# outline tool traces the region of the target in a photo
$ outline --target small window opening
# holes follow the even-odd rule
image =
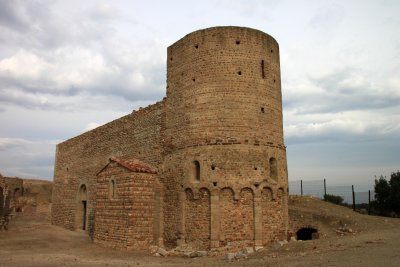
[[[264,80],[265,76],[264,61],[265,60],[261,60],[261,65],[262,77]]]
[[[254,185],[257,189],[259,186],[259,184],[258,183],[254,183]]]
[[[217,186],[217,182],[213,182],[213,185],[216,186]]]
[[[256,167],[254,167],[254,170],[258,170],[258,168]]]
[[[174,58],[170,57],[170,61],[173,61],[173,59]]]
[[[297,240],[303,240],[303,241],[307,240],[311,240],[318,239],[319,237],[318,230],[314,228],[313,228],[305,227],[307,228],[302,228],[297,231],[296,234]]]
[[[270,52],[273,53],[273,49],[271,49]]]
[[[276,79],[274,79],[273,81],[275,84],[276,80]]]
[[[197,44],[196,43],[195,48],[198,49],[199,45]]]
[[[240,41],[238,40],[236,40],[236,45],[239,45],[240,43]]]
[[[197,160],[193,162],[194,170],[194,177],[196,181],[200,181],[200,165],[199,160],[198,162]]]
[[[211,166],[211,169],[214,170],[215,170],[215,166]]]
[[[115,180],[111,180],[110,183],[110,197],[111,199],[115,199],[116,197],[116,184]]]
[[[242,72],[240,71],[237,72],[238,75],[242,75]]]
[[[192,81],[195,82],[196,80],[197,79],[193,78]]]
[[[265,111],[264,107],[261,107],[261,112],[264,113]]]

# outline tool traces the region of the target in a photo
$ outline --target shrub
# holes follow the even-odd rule
[[[324,196],[324,200],[331,203],[339,205],[343,205],[343,203],[344,199],[340,196],[336,195],[326,194]]]

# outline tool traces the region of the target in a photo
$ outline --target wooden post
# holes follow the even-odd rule
[[[355,211],[355,198],[354,185],[352,185],[352,195],[353,207],[353,211]]]
[[[301,179],[301,196],[303,196],[303,183]]]
[[[326,180],[324,177],[324,200],[326,200],[326,193],[327,195],[326,188]]]

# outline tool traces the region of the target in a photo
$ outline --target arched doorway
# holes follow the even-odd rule
[[[78,196],[77,218],[77,228],[79,229],[86,230],[87,228],[87,189],[85,184],[82,184],[79,189]]]

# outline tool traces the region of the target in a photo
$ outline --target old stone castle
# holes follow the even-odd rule
[[[168,47],[166,97],[161,101],[59,144],[57,148],[54,181],[52,216],[52,223],[72,230],[83,229],[93,238],[94,242],[105,246],[123,249],[144,249],[151,245],[170,247],[186,244],[199,249],[208,249],[229,246],[259,246],[285,238],[288,226],[288,188],[286,153],[283,137],[281,85],[278,43],[269,35],[254,29],[238,27],[214,27],[191,33]]]

